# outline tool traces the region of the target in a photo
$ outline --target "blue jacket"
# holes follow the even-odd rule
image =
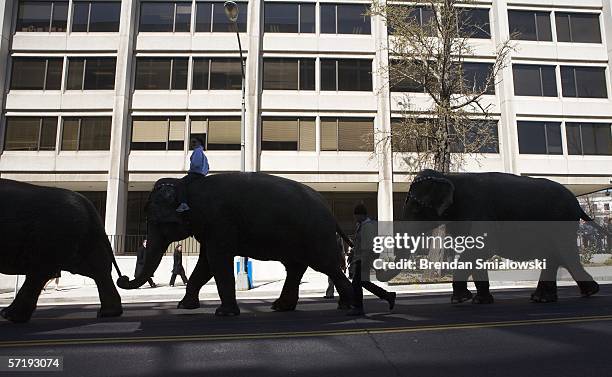
[[[209,171],[209,166],[207,158],[205,155],[201,146],[194,149],[191,155],[190,160],[190,166],[189,173],[194,173],[203,175],[207,175]]]

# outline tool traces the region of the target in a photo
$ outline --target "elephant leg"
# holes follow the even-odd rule
[[[476,295],[472,298],[472,303],[477,304],[491,304],[495,301],[489,289],[490,285],[488,277],[488,271],[485,269],[474,269],[473,272],[473,277],[474,281],[477,291]]]
[[[38,298],[45,284],[51,276],[42,274],[40,275],[26,275],[26,279],[23,285],[19,291],[14,301],[7,307],[0,311],[0,316],[14,323],[24,323],[29,321],[36,307]]]
[[[473,295],[467,288],[467,282],[470,272],[469,270],[463,269],[458,269],[453,272],[453,284],[452,282],[453,292],[451,298],[451,303],[456,304],[464,302],[468,300],[472,299]],[[460,256],[459,261],[462,262],[466,262],[467,260],[465,253]]]
[[[116,288],[109,270],[109,274],[100,274],[94,279],[96,283],[101,304],[101,307],[97,315],[98,318],[109,317],[115,317],[120,316],[123,312],[121,298]]]
[[[537,287],[534,293],[531,294],[530,301],[537,303],[544,303],[555,302],[558,300],[557,291],[556,278],[559,265],[555,262],[550,261],[547,268],[542,270],[540,276]]]
[[[182,309],[196,309],[200,307],[199,297],[199,293],[202,287],[213,277],[207,256],[201,252],[196,265],[188,281],[185,294],[182,300],[178,304],[177,308]]]
[[[591,275],[585,270],[580,261],[577,249],[576,247],[576,252],[564,256],[564,260],[562,264],[567,268],[572,277],[577,283],[580,289],[582,297],[587,297],[591,296],[595,294],[599,291],[599,286],[597,282],[595,282]]]
[[[284,263],[287,273],[283,288],[280,297],[272,304],[272,309],[276,311],[291,311],[295,310],[297,304],[299,293],[299,286],[302,278],[308,266],[300,263]]]
[[[353,288],[351,283],[342,270],[339,268],[327,274],[332,280],[335,287],[338,292],[339,296],[338,307],[339,310],[347,310],[351,308],[355,301]]]
[[[216,309],[215,315],[220,316],[232,316],[241,314],[236,300],[235,283],[233,268],[233,255],[229,255],[225,254],[216,247],[210,247],[208,253],[210,267],[216,282],[217,290],[221,300],[221,306]]]

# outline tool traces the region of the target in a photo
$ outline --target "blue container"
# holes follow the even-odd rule
[[[252,261],[248,260],[247,261],[247,277],[249,286],[249,290],[253,288],[253,280],[252,276],[253,272]],[[237,262],[236,260],[236,274],[240,273],[241,268],[241,264],[239,259]]]

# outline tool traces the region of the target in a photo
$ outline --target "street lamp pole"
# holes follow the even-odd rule
[[[241,153],[240,172],[246,172],[245,159],[245,115],[246,111],[245,102],[245,70],[240,37],[237,22],[239,11],[238,5],[233,1],[226,1],[224,4],[225,13],[227,17],[233,24],[235,28],[237,38],[240,57],[241,74],[242,78],[241,90],[242,94],[241,101],[241,132],[240,149]],[[248,258],[244,257],[239,257],[240,268],[237,274],[236,285],[236,289],[240,291],[250,290],[251,289],[248,278]]]

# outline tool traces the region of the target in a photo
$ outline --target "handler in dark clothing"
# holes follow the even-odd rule
[[[354,306],[346,315],[357,316],[364,314],[363,303],[363,287],[383,300],[388,301],[390,311],[394,308],[396,296],[396,292],[389,292],[369,281],[372,261],[372,251],[369,246],[370,242],[366,239],[367,235],[364,232],[364,225],[375,222],[367,216],[367,208],[362,204],[358,204],[354,209],[354,215],[357,225],[355,235],[354,247],[352,250],[352,259],[351,268],[353,272],[352,286],[354,293]]]
[[[137,251],[137,258],[135,272],[135,276],[139,276],[143,269],[145,265],[145,257],[147,241],[148,240],[144,239],[142,245]],[[149,284],[151,288],[153,288],[157,287],[151,277],[147,281]]]
[[[187,285],[187,277],[184,268],[182,264],[182,246],[183,245],[179,244],[175,247],[173,256],[174,260],[173,266],[172,273],[169,285],[172,287],[174,286],[177,275],[180,275],[184,285]]]

